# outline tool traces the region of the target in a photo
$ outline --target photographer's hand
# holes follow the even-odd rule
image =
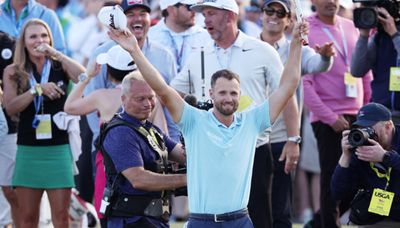
[[[372,139],[368,139],[368,142],[372,145],[357,147],[356,152],[355,152],[358,158],[358,159],[369,162],[382,162],[383,157],[386,152],[387,151],[383,149],[379,143]]]
[[[378,13],[378,19],[379,21],[382,25],[385,31],[388,35],[393,36],[397,31],[396,25],[394,19],[388,12],[385,8],[381,7],[379,7],[376,9]]]
[[[350,162],[351,158],[351,153],[350,149],[352,148],[350,144],[349,145],[348,137],[350,130],[344,130],[342,133],[342,138],[341,142],[342,150],[342,154],[339,160],[339,164],[340,166],[345,168],[349,167]]]
[[[349,129],[349,124],[347,120],[345,119],[343,115],[339,115],[338,118],[335,123],[330,126],[332,127],[334,131],[338,133],[343,131],[344,130]]]

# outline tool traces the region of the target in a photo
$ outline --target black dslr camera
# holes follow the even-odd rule
[[[386,9],[393,18],[397,21],[400,17],[400,0],[353,0],[354,3],[362,3],[362,8],[356,8],[353,13],[353,17],[355,27],[363,29],[369,29],[377,27],[378,23],[378,13],[375,9],[375,7],[382,7]],[[384,16],[385,15],[379,15]]]
[[[376,140],[377,136],[373,128],[369,127],[364,127],[366,128],[355,128],[351,129],[349,134],[348,136],[348,140],[350,145],[355,148],[356,147],[366,145],[370,145],[368,141],[368,139],[372,139]]]
[[[194,95],[190,94],[186,94],[184,98],[185,102],[186,102],[190,105],[199,109],[208,111],[209,109],[213,108],[213,104],[211,100],[203,101],[197,101],[197,99]]]

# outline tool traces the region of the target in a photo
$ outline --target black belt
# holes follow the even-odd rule
[[[209,221],[220,222],[229,221],[241,218],[249,214],[247,208],[243,208],[245,209],[237,210],[239,211],[230,212],[222,214],[207,214],[195,213],[191,213],[189,214],[189,218],[195,219],[198,220]]]

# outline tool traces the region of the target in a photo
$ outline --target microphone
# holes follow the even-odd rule
[[[184,99],[185,102],[194,107],[197,107],[197,99],[194,95],[190,94],[186,94],[183,99]]]

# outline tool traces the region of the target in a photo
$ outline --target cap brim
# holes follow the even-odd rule
[[[108,57],[107,53],[103,53],[99,54],[96,58],[96,62],[99,64],[107,64],[108,62]]]
[[[136,7],[141,7],[145,8],[148,13],[152,12],[151,11],[151,8],[148,6],[144,4],[134,4],[134,5],[127,7],[124,11],[124,13],[129,10]]]
[[[224,8],[224,7],[219,5],[215,5],[215,3],[211,2],[203,2],[205,3],[197,4],[193,5],[190,9],[196,12],[201,13],[203,9],[203,8],[208,7],[212,7],[218,9],[230,11],[235,13],[238,14],[238,12],[232,11],[234,10],[228,8]]]
[[[179,3],[190,5],[195,5],[197,2],[197,0],[183,0],[178,2],[181,2]]]
[[[378,122],[379,121],[369,120],[359,120],[355,121],[352,125],[353,126],[368,127],[372,126]]]

